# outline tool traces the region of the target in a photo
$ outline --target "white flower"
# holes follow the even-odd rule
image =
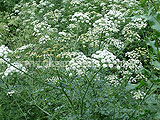
[[[104,59],[102,59],[101,62],[104,63],[107,61]]]
[[[75,70],[73,71],[77,72],[78,75],[84,74],[86,70],[90,69],[88,68],[93,68],[101,66],[99,65],[99,61],[94,59],[92,59],[88,57],[87,57],[82,53],[76,54],[79,55],[75,57],[70,60],[68,66],[66,66],[66,70],[68,71],[71,70]]]
[[[118,65],[117,64],[117,68],[119,71],[121,67]]]
[[[59,32],[59,36],[60,35],[66,36],[67,34],[64,32]]]
[[[13,66],[10,65],[8,64],[8,68],[5,70],[5,72],[4,72],[4,76],[2,76],[2,78],[7,77],[8,75],[12,75],[13,73],[17,73],[18,72],[20,73],[23,74],[23,72],[26,72],[26,68],[25,67],[24,68],[23,65],[17,62],[11,63]],[[21,69],[22,71],[19,70],[18,69]],[[12,67],[15,66],[15,67]],[[17,68],[19,68],[17,69]],[[24,71],[22,72],[22,71]]]
[[[3,44],[0,48],[0,56],[7,56],[9,54],[7,53],[12,53],[11,49],[10,51],[9,48],[4,45]]]
[[[71,73],[69,73],[69,77],[70,77],[74,74]]]
[[[27,44],[29,45],[25,45],[21,47],[16,49],[17,50],[24,50],[28,48],[29,47],[33,47],[35,45],[31,44]]]
[[[111,68],[113,68],[113,64],[111,64],[107,65]]]
[[[106,60],[107,63],[111,63],[111,60],[109,59]]]
[[[105,68],[107,67],[107,64],[104,64],[102,65],[104,69]]]
[[[132,92],[130,92],[134,94],[133,95],[133,98],[138,99],[143,99],[145,94],[145,93],[139,90],[136,92],[134,92],[135,93]]]
[[[7,95],[12,96],[15,92],[15,90],[11,90],[11,91],[7,93]]]

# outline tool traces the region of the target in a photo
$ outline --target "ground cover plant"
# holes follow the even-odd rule
[[[160,0],[54,0],[20,0],[22,1],[12,0],[6,1],[0,0],[0,91],[0,120],[91,120],[160,120],[160,89],[159,85],[160,79]]]

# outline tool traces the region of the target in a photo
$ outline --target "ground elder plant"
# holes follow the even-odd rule
[[[160,11],[158,0],[63,0],[59,1],[45,0],[21,0],[12,7],[10,7],[8,2],[0,6],[4,10],[0,10],[0,80],[0,119],[5,120],[15,119],[16,120],[107,120],[160,120],[160,98],[159,94],[160,70]]]

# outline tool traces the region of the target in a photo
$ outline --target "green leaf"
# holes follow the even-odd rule
[[[155,94],[151,95],[144,101],[148,104],[157,104],[157,102],[155,98]]]
[[[154,24],[154,26],[153,24],[151,28],[156,30],[156,31],[160,32],[160,25],[158,24]]]
[[[141,80],[139,84],[136,88],[140,88],[144,85],[146,84],[144,80]]]
[[[157,61],[152,61],[152,66],[153,64],[156,68],[160,69],[160,63]]]
[[[148,41],[147,44],[148,45],[152,47],[156,55],[157,55],[157,47],[155,45],[155,41]]]
[[[160,32],[160,22],[157,18],[157,14],[153,16],[152,15],[148,17],[148,20],[154,23],[154,25],[152,25],[152,29],[156,30],[156,31]]]
[[[148,0],[141,0],[140,2],[141,4],[139,5],[144,5],[147,1]]]
[[[154,117],[155,120],[160,120],[160,112],[157,112],[157,113]]]
[[[128,83],[125,89],[127,91],[129,91],[135,89],[137,86],[137,84],[134,84]]]
[[[8,26],[4,23],[0,23],[0,31],[5,31],[6,30],[6,26]]]

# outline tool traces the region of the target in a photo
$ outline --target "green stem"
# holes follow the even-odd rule
[[[34,105],[38,108],[43,112],[49,116],[53,116],[52,115],[39,106],[37,104],[34,99],[35,98],[32,98],[31,94],[28,93],[28,92],[27,90],[28,95],[31,99],[33,102],[34,100]],[[23,99],[28,102],[29,101],[23,98],[21,99]],[[31,91],[30,90],[30,92],[31,92]]]
[[[158,11],[156,3],[155,4],[154,0],[151,0],[151,1],[153,5],[154,6],[156,7],[154,7],[156,12]]]
[[[18,107],[22,113],[25,118],[25,120],[27,120],[25,113],[23,111],[17,101],[14,97],[13,95],[13,97]]]
[[[159,47],[159,43],[158,39],[155,39],[155,45],[157,49],[157,52],[158,60],[160,63],[160,54]]]
[[[64,95],[65,95],[69,102],[71,106],[73,111],[74,111],[75,115],[77,114],[74,106],[72,101],[65,91],[63,86],[62,85],[61,80],[62,78],[58,71],[57,69],[57,71],[59,80],[61,89]]]
[[[153,82],[147,91],[144,97],[139,103],[137,107],[138,107],[143,103],[150,91],[154,85],[154,84]],[[130,117],[134,117],[132,116],[135,114],[136,110],[136,108],[131,115]],[[130,119],[131,119],[132,118],[130,118]]]
[[[93,76],[88,83],[88,85],[84,94],[81,101],[81,118],[83,115],[83,109],[84,103],[84,99],[88,91],[91,84],[91,83],[98,73],[102,68],[102,66]],[[87,75],[86,78],[87,79],[88,79]]]

